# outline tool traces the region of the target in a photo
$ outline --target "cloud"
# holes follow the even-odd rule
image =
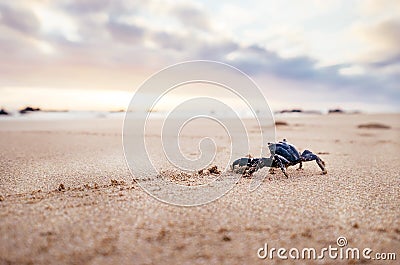
[[[172,15],[177,17],[180,22],[185,26],[191,27],[196,29],[206,31],[210,30],[209,18],[208,17],[204,11],[204,10],[197,6],[193,5],[189,5],[185,4],[187,5],[178,5],[174,7],[170,10]]]
[[[400,13],[400,5],[398,4],[398,0],[364,0],[361,5],[358,6],[358,10],[359,8],[361,12],[361,15],[365,16],[380,17],[383,15],[386,17],[397,17]]]
[[[226,61],[226,57],[229,53],[234,52],[239,49],[239,45],[233,41],[229,40],[217,40],[213,42],[211,41],[207,42],[200,39],[189,39],[192,40],[192,44],[191,44],[194,49],[191,51],[193,55],[193,59],[202,59]]]
[[[12,29],[28,35],[35,35],[39,30],[40,24],[37,18],[34,13],[29,10],[22,8],[15,8],[1,4],[0,5],[0,23]]]
[[[395,20],[394,19],[390,20],[387,20],[377,24],[369,29],[365,30],[365,36],[369,42],[373,42],[376,49],[381,55],[380,58],[384,59],[383,65],[393,62],[400,62],[400,51],[399,47],[400,39],[400,19]]]
[[[165,49],[172,49],[177,51],[181,51],[184,50],[186,45],[185,40],[183,37],[176,34],[167,33],[167,32],[160,31],[158,32],[153,32],[151,37],[154,42],[161,47]]]
[[[60,4],[60,7],[68,11],[69,12],[79,14],[85,14],[98,12],[106,10],[114,3],[118,2],[120,1],[100,0],[86,0],[84,1],[64,1],[64,2]]]
[[[363,72],[358,71],[358,75],[343,75],[343,69],[351,69],[354,73],[355,65],[343,64],[331,66],[317,67],[317,60],[305,56],[292,58],[282,58],[276,53],[261,47],[255,46],[249,47],[242,47],[235,51],[233,56],[227,62],[241,69],[252,76],[267,75],[273,75],[284,80],[292,80],[298,82],[300,89],[306,90],[309,93],[320,94],[323,99],[327,93],[341,97],[342,100],[350,101],[358,100],[364,102],[389,102],[393,104],[400,101],[399,77],[394,75],[375,75],[370,73],[371,68],[367,68],[367,71]],[[321,90],[321,87],[328,88],[329,90]],[[288,89],[281,86],[280,89]]]
[[[119,23],[121,22],[114,21],[112,20],[107,23],[107,28],[115,40],[126,42],[131,44],[137,42],[141,40],[145,33],[145,30],[142,28],[133,24]]]

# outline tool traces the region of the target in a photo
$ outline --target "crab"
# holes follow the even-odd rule
[[[292,166],[299,164],[299,168],[296,170],[302,170],[302,162],[315,161],[322,171],[322,174],[327,174],[327,171],[325,167],[325,162],[315,154],[308,150],[304,150],[301,154],[294,145],[290,144],[286,139],[282,139],[284,140],[277,143],[268,143],[268,147],[272,155],[266,159],[266,157],[256,158],[249,157],[245,158],[240,158],[234,161],[231,166],[233,172],[237,166],[245,176],[251,176],[255,172],[264,167],[270,167],[270,173],[273,173],[273,168],[280,168],[287,179],[288,178],[287,167]]]

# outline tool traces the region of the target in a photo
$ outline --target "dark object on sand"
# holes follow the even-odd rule
[[[299,113],[304,112],[300,109],[290,109],[292,110],[284,109],[286,110],[282,110],[278,113]]]
[[[255,172],[264,167],[271,167],[271,173],[273,173],[273,168],[280,168],[286,177],[287,178],[288,176],[286,172],[287,167],[297,165],[295,164],[300,164],[298,170],[302,169],[302,162],[315,161],[321,169],[323,174],[327,174],[327,170],[325,168],[325,162],[320,158],[309,150],[305,150],[300,154],[294,145],[287,142],[286,139],[284,139],[278,143],[269,143],[268,146],[272,155],[268,158],[263,157],[261,158],[242,158],[235,160],[231,166],[232,171],[235,170],[235,165],[242,169],[242,173],[246,176],[251,176]]]
[[[0,108],[0,115],[9,115],[9,114],[6,110],[2,108],[1,110]]]
[[[22,115],[23,114],[31,112],[39,111],[42,109],[38,108],[33,108],[29,106],[19,111]]]
[[[363,128],[368,129],[390,129],[391,127],[387,125],[378,123],[368,123],[366,124],[362,124],[358,125],[358,128],[365,129]]]
[[[221,173],[221,172],[216,165],[212,166],[211,166],[207,169],[203,169],[198,171],[198,174],[201,175],[209,175],[211,174],[216,175],[220,175]]]
[[[289,124],[287,122],[283,121],[275,121],[275,125],[278,126],[288,126]]]
[[[219,171],[217,166],[212,166],[208,169],[211,174],[216,174],[217,175],[221,174],[221,171]]]
[[[60,191],[65,191],[65,187],[63,183],[61,183],[58,188],[57,190]]]
[[[337,113],[342,114],[346,112],[341,109],[330,109],[328,112],[328,114],[332,114]]]

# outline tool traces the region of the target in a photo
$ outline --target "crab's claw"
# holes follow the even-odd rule
[[[317,159],[317,163],[320,168],[321,168],[322,172],[322,174],[325,174],[323,175],[327,174],[327,169],[326,171],[325,163],[324,161],[320,159],[319,162]]]
[[[325,162],[320,158],[316,155],[311,152],[312,151],[306,150],[301,154],[302,161],[311,161],[315,160],[318,165],[322,171],[322,174],[327,174],[327,171],[325,167]]]
[[[283,169],[282,171],[286,178],[288,178],[289,177],[286,171],[286,167],[284,171]]]

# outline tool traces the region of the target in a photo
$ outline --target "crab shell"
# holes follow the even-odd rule
[[[269,143],[268,147],[269,147],[271,153],[278,155],[285,158],[286,159],[292,163],[296,163],[300,161],[301,161],[301,156],[299,152],[293,144],[288,143],[285,138],[284,140],[277,143]]]

